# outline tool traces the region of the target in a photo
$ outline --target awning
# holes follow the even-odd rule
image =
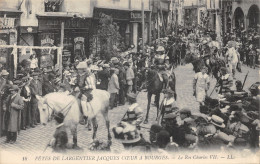
[[[42,14],[36,14],[37,19],[38,18],[40,18],[43,17],[41,18],[47,17],[52,18],[50,17],[55,18],[90,18],[90,16],[89,15],[75,12],[46,12]]]
[[[19,10],[11,9],[6,9],[0,8],[0,13],[1,15],[6,14],[8,15],[6,16],[11,15],[21,15],[23,12]]]
[[[66,12],[45,12],[47,13],[40,14],[36,14],[37,19],[38,18],[43,17],[54,17],[67,18],[71,18],[74,16],[70,13]]]

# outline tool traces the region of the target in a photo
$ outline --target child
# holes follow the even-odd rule
[[[57,125],[56,130],[54,134],[52,139],[51,140],[50,145],[53,149],[54,152],[65,152],[66,146],[68,142],[68,136],[66,131],[66,127],[65,127],[63,122],[64,120],[64,115],[61,113],[57,113],[54,118],[56,122]]]
[[[164,91],[165,97],[163,101],[162,112],[161,110],[162,119],[164,116],[164,114],[167,114],[175,111],[172,111],[177,108],[175,108],[176,106],[176,102],[174,96],[174,91],[170,90],[171,89],[167,89],[165,90]]]

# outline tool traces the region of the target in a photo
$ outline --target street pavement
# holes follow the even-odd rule
[[[47,144],[52,137],[56,126],[54,122],[50,122],[49,124],[45,126],[39,125],[34,128],[31,128],[26,130],[22,130],[18,136],[17,142],[13,144],[5,144],[5,137],[0,137],[0,144],[1,150],[4,150],[8,152],[16,152],[16,154],[31,154],[40,153],[44,152]],[[197,103],[193,94],[192,84],[193,78],[195,74],[193,68],[191,64],[186,64],[188,65],[179,66],[174,70],[177,80],[176,89],[177,87],[177,105],[180,109],[185,107],[190,108],[194,112],[198,112],[199,108],[199,104]],[[73,153],[88,152],[88,149],[92,140],[92,131],[88,131],[83,125],[78,125],[78,144],[83,150],[68,150],[69,153]],[[242,73],[236,73],[236,79],[243,81],[246,74],[249,71],[248,77],[244,88],[247,92],[252,83],[259,81],[259,69],[253,69],[243,66],[242,67]],[[110,125],[111,129],[119,122],[124,115],[129,106],[127,103],[126,105],[117,107],[109,111]],[[99,126],[97,134],[97,138],[107,142],[107,132],[104,120],[100,114],[97,118]],[[144,118],[146,113],[147,97],[147,92],[140,92],[137,98],[137,101],[144,110]],[[152,105],[151,106],[148,124],[142,124],[143,127],[150,128],[153,123],[156,123],[156,107]],[[115,139],[111,130],[112,137],[112,142],[111,151],[115,153],[119,153],[123,152],[123,147],[121,143]],[[146,140],[149,141],[149,134],[148,129],[142,128],[141,132]],[[216,80],[211,78],[211,86],[208,92],[209,95],[216,84]],[[213,92],[212,96],[213,98],[217,96],[216,92]],[[50,148],[47,148],[46,153],[52,152]],[[153,95],[152,101],[153,103],[154,97]]]

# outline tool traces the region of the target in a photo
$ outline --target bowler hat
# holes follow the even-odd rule
[[[157,124],[153,124],[150,129],[150,132],[157,133],[158,133],[162,130],[164,129],[159,125]]]

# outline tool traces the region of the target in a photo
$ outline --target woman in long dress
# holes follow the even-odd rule
[[[200,104],[200,105],[204,105],[205,98],[207,94],[207,92],[210,86],[210,80],[208,75],[207,74],[207,67],[204,66],[201,70],[201,72],[196,73],[194,78],[193,85],[194,97],[195,95],[196,99]]]

